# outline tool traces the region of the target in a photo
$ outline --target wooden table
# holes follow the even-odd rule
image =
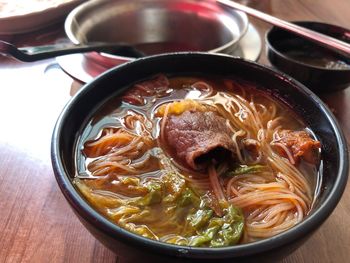
[[[64,199],[56,183],[50,163],[50,139],[55,122],[61,110],[74,91],[77,83],[62,71],[54,59],[30,64],[20,63],[1,56],[0,61],[0,256],[0,262],[116,262],[116,256],[99,243],[79,222]],[[350,262],[350,189],[348,185],[341,201],[334,212],[321,228],[306,244],[284,260],[283,262]],[[249,5],[287,20],[315,20],[331,23],[350,28],[350,0],[249,0]],[[343,129],[348,141],[350,140],[350,88],[344,91],[321,96],[334,112]],[[64,35],[62,24],[42,31],[24,35],[5,37],[10,41],[19,45],[33,45],[55,41]],[[262,36],[269,26],[252,18],[252,23],[258,27]],[[267,63],[264,51],[259,62]]]

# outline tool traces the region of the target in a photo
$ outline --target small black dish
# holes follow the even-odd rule
[[[253,62],[225,55],[202,53],[174,53],[142,58],[111,69],[83,87],[66,105],[57,122],[53,133],[51,155],[52,163],[57,182],[64,196],[82,223],[96,238],[122,258],[129,262],[200,262],[276,262],[291,253],[305,242],[322,224],[334,210],[341,197],[347,182],[348,172],[348,164],[347,145],[344,137],[333,115],[321,100],[313,93],[298,82],[283,74]],[[75,174],[75,163],[74,158],[76,143],[87,122],[106,101],[114,96],[118,96],[136,82],[159,73],[174,75],[194,74],[215,75],[223,77],[237,77],[256,83],[258,88],[278,98],[288,104],[298,116],[304,119],[306,125],[310,127],[322,144],[322,179],[321,190],[311,212],[304,220],[294,227],[276,236],[255,242],[233,246],[216,248],[193,247],[173,245],[145,238],[130,232],[114,224],[92,208],[73,185],[72,180]]]
[[[275,68],[287,74],[300,81],[310,89],[317,93],[332,92],[338,90],[344,89],[350,86],[350,57],[346,57],[339,55],[332,51],[328,50],[285,30],[274,27],[266,33],[267,55],[270,62]],[[293,22],[293,23],[333,37],[348,43],[350,43],[350,30],[338,26],[317,22],[301,22]]]

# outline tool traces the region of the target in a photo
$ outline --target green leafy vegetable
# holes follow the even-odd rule
[[[204,247],[217,247],[233,245],[239,242],[243,232],[244,220],[241,210],[236,208],[227,202],[219,204],[223,213],[222,217],[217,216],[212,207],[210,202],[205,196],[200,196],[186,184],[186,180],[176,173],[169,173],[159,180],[151,180],[143,183],[137,178],[122,178],[121,182],[129,187],[142,187],[142,191],[137,191],[140,195],[126,199],[121,195],[113,194],[107,194],[103,191],[92,189],[88,187],[78,179],[75,182],[77,186],[84,195],[93,205],[97,207],[102,204],[104,208],[102,211],[107,217],[120,226],[130,231],[149,238],[157,240],[162,236],[168,235],[169,239],[165,242],[181,245],[186,245]]]
[[[229,205],[228,208],[224,209],[224,216],[220,218],[221,217],[212,217],[213,211],[208,209],[204,210],[202,209],[198,210],[195,214],[188,217],[188,220],[190,220],[190,224],[197,230],[197,235],[191,237],[189,244],[191,246],[204,246],[217,247],[233,245],[237,243],[240,239],[242,235],[244,226],[244,219],[241,210],[237,208],[232,205]]]
[[[178,205],[182,207],[187,206],[192,204],[193,205],[196,207],[199,207],[200,203],[200,199],[190,188],[186,187],[184,191],[181,194],[178,200]]]
[[[232,171],[227,172],[225,175],[228,176],[234,176],[243,174],[256,173],[257,173],[268,170],[267,169],[267,166],[261,165],[249,165],[251,166],[245,165],[240,165],[237,167]]]
[[[136,205],[144,206],[148,206],[153,204],[160,203],[162,200],[162,186],[161,184],[156,182],[153,182],[149,184],[148,187],[149,192],[143,197],[138,198],[135,202]]]
[[[187,219],[188,220],[189,220],[191,227],[192,227],[197,230],[203,227],[208,223],[211,218],[213,214],[213,210],[209,209],[198,209],[195,214],[190,214]]]
[[[168,203],[174,203],[183,193],[187,188],[186,185],[185,180],[175,173],[171,173],[164,175],[162,178],[162,182],[165,194],[164,199],[163,197],[163,202]]]

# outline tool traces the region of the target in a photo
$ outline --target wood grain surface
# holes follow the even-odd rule
[[[53,59],[31,64],[21,63],[8,58],[0,57],[0,262],[114,262],[119,261],[116,256],[101,244],[83,227],[67,204],[56,183],[51,166],[50,157],[50,143],[52,131],[56,120],[63,107],[79,84],[64,73]],[[339,204],[333,213],[320,229],[298,250],[283,260],[284,263],[307,262],[323,262],[350,262],[350,190],[348,185]],[[244,2],[258,9],[287,20],[307,20],[327,22],[350,28],[350,0],[249,0]],[[322,95],[322,99],[326,102],[335,114],[349,142],[350,138],[350,89],[335,93]],[[41,31],[19,36],[1,36],[1,38],[23,46],[50,43],[64,38],[63,25],[60,24]],[[251,18],[251,22],[258,28],[262,38],[270,26]],[[264,50],[259,62],[268,64]]]

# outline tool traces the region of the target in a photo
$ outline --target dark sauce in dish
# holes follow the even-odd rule
[[[278,49],[289,58],[308,65],[327,69],[340,70],[350,70],[350,61],[347,61],[347,59],[341,56],[323,48],[307,43],[303,41],[295,40],[286,40],[288,41],[283,41],[278,45]]]

